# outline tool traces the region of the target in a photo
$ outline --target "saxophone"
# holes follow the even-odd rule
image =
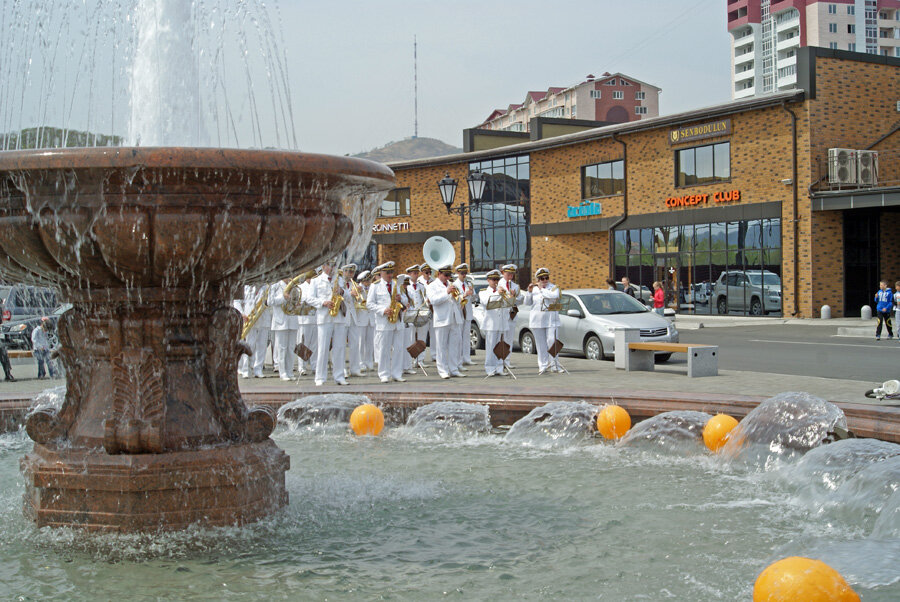
[[[263,314],[265,310],[269,286],[267,285],[263,291],[263,293],[255,305],[242,329],[241,336],[242,340],[246,339],[250,331]]]
[[[397,280],[392,280],[392,291],[389,315],[387,316],[389,323],[395,324],[398,321],[400,313],[404,308],[398,297],[399,297],[398,289],[399,285]]]
[[[346,312],[346,308],[342,306],[344,301],[342,291],[339,285],[340,283],[340,276],[336,276],[332,290],[331,301],[333,305],[329,310],[329,316],[336,317],[340,312],[342,316]]]

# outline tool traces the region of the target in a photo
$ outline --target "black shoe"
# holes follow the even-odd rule
[[[17,380],[16,378],[11,375],[9,375],[4,379],[8,382],[16,382]]]

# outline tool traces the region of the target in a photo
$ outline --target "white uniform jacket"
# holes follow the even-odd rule
[[[312,281],[304,282],[300,285],[301,295],[301,302],[305,305],[313,305],[310,303],[312,296],[312,289],[313,291]],[[300,325],[309,324],[315,324],[316,320],[315,311],[311,311],[310,313],[298,317]]]
[[[461,299],[465,298],[469,299],[464,308],[461,309],[463,319],[470,321],[473,319],[473,306],[475,298],[474,289],[470,284],[472,283],[465,283],[465,287],[466,293],[464,297],[462,295],[464,282],[458,279],[453,281],[453,285],[460,291]]]
[[[492,309],[487,309],[487,305],[489,301],[497,301],[500,297],[499,287],[496,291],[489,286],[479,292],[480,303],[485,308],[484,317],[481,329],[486,332],[491,331],[500,331],[505,332],[508,328],[509,312],[509,308],[505,307]]]
[[[254,326],[256,328],[263,327],[270,328],[272,316],[272,311],[268,304],[268,293],[270,287],[263,285],[256,286],[252,285],[244,285],[244,296],[240,307],[238,308],[244,316],[249,317],[261,297],[265,298],[264,304],[265,308],[262,314]]]
[[[345,285],[344,292],[344,303],[346,307],[346,318],[348,327],[352,325],[357,326],[364,326],[368,325],[368,314],[363,310],[357,310],[355,305],[356,301],[353,296],[352,291],[353,284],[351,284],[349,280],[345,280],[341,283]],[[360,285],[360,293],[363,299],[367,299],[366,293]]]
[[[559,316],[557,311],[549,311],[546,309],[549,304],[558,302],[560,295],[559,288],[552,284],[549,284],[545,288],[536,285],[530,293],[525,292],[525,305],[531,305],[531,310],[529,316],[529,327],[534,328],[549,328],[559,325]]]
[[[271,330],[275,331],[284,330],[298,330],[299,324],[297,316],[289,315],[285,314],[282,308],[285,302],[284,291],[287,285],[284,281],[279,281],[270,286],[268,294],[268,303],[272,308]]]
[[[435,279],[426,289],[428,299],[431,302],[434,314],[433,323],[436,328],[445,326],[462,324],[463,320],[461,311],[459,305],[454,298],[447,293],[447,285],[443,284],[440,280]]]
[[[406,325],[403,321],[403,314],[401,313],[396,323],[390,323],[384,311],[390,307],[392,294],[388,290],[387,284],[382,278],[370,286],[367,296],[367,307],[373,314],[375,318],[375,331],[396,330],[404,329]],[[392,282],[392,291],[394,286],[399,286],[400,290],[396,291],[398,300],[405,306],[409,307],[409,299],[403,291],[403,287]]]
[[[309,301],[316,309],[316,324],[337,323],[346,323],[346,318],[340,311],[335,317],[329,316],[330,309],[324,306],[325,303],[331,300],[335,281],[337,281],[339,287],[342,286],[342,278],[336,274],[330,279],[324,272],[311,281],[312,288],[311,297]]]
[[[513,281],[506,281],[505,279],[501,279],[499,283],[498,287],[503,289],[510,293],[516,300],[516,305],[522,304],[524,300],[524,295],[521,289],[518,284]]]
[[[412,283],[406,285],[406,293],[412,307],[417,309],[425,307],[425,285],[423,285],[417,280],[414,286]]]

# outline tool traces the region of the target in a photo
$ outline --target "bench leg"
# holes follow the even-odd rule
[[[688,352],[688,367],[687,376],[692,377],[717,376],[717,347],[715,348],[691,348]]]
[[[655,367],[655,363],[654,359],[655,353],[652,351],[629,349],[627,355],[626,365],[625,367],[626,371],[654,371]]]

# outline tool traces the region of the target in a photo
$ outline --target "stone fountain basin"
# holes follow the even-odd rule
[[[346,247],[356,226],[347,215],[346,202],[360,202],[363,195],[388,190],[394,185],[391,169],[367,160],[283,151],[198,148],[143,148],[105,147],[0,152],[0,273],[12,280],[55,286],[77,299],[85,292],[107,289],[105,294],[114,297],[127,291],[155,289],[228,290],[243,282],[278,279],[312,267]]]

